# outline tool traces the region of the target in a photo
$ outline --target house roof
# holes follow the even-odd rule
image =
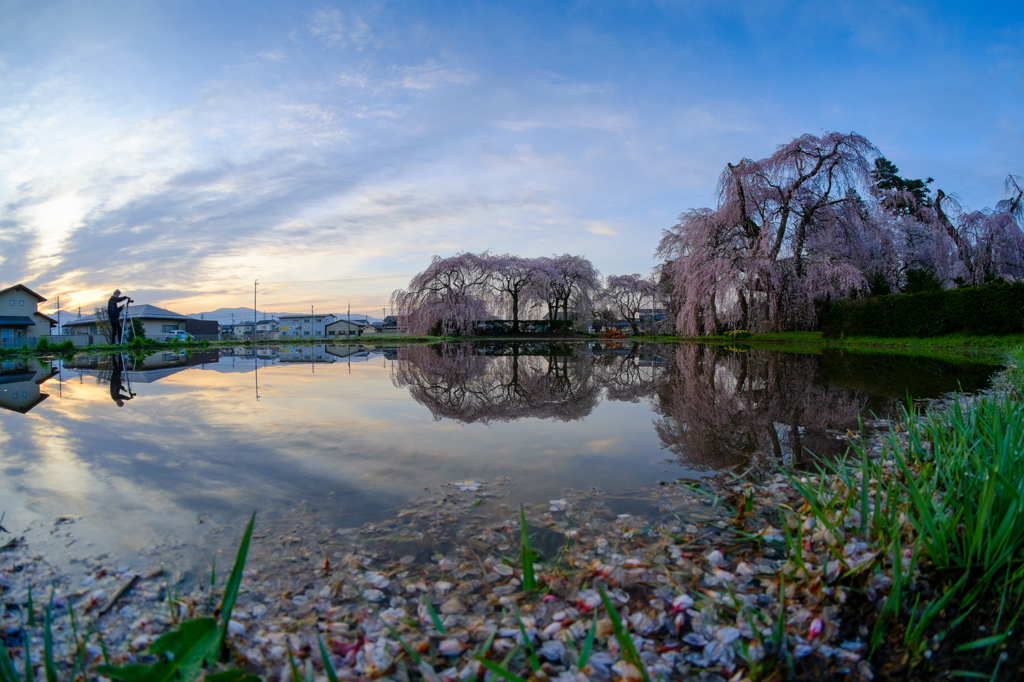
[[[36,297],[41,302],[48,300],[46,298],[33,291],[21,283],[0,289],[0,296],[1,296],[8,291],[18,289],[24,290],[26,292]]]
[[[279,320],[300,318],[317,317],[323,318],[332,317],[337,317],[337,315],[330,313],[319,313],[314,315],[306,314],[287,314],[279,315]]]
[[[36,323],[26,316],[0,316],[0,326],[35,326]]]
[[[132,318],[143,319],[165,319],[183,320],[187,319],[184,315],[148,304],[132,304],[129,311]],[[94,314],[85,316],[63,324],[63,326],[73,326],[93,324],[99,321],[106,321],[106,315],[104,314],[98,317]]]
[[[45,319],[51,323],[51,327],[57,324],[57,321],[53,318],[41,312],[37,311],[35,314]]]

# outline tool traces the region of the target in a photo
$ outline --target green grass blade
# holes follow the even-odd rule
[[[528,682],[523,678],[518,676],[500,667],[495,663],[482,657],[478,657],[477,660],[487,669],[499,677],[510,682]]]
[[[25,682],[34,682],[34,670],[29,653],[31,650],[31,638],[29,633],[25,628],[25,624],[22,622],[22,630],[24,641],[24,649],[25,653],[24,658],[24,676]]]
[[[212,607],[216,582],[216,556],[214,556],[212,560],[210,583],[207,604],[207,610],[208,612],[212,611]]]
[[[54,660],[53,649],[52,624],[52,599],[53,595],[51,591],[51,599],[46,608],[43,634],[44,640],[44,669],[47,682],[58,682],[57,674]],[[27,649],[26,651],[26,659],[28,658]]]
[[[110,660],[108,650],[106,646],[104,638],[103,638],[101,633],[97,628],[96,636],[100,646],[105,665],[110,666]]]
[[[329,682],[338,682],[338,677],[331,663],[319,632],[317,634],[319,647],[326,675],[327,675]]]
[[[418,667],[423,667],[424,663],[421,656],[413,649],[409,646],[395,629],[381,617],[379,611],[367,600],[358,586],[353,583],[349,583],[366,607],[379,618],[381,622],[398,642]]]
[[[0,640],[0,682],[21,682],[13,662],[2,640]]]
[[[286,646],[288,653],[290,667],[291,673],[291,678],[292,682],[300,682],[301,679],[298,672],[291,649],[291,645],[286,641]]]
[[[227,661],[227,642],[228,626],[241,584],[244,567],[254,527],[255,512],[253,512],[242,539],[231,574],[225,587],[225,591],[220,610],[220,614],[222,621],[222,626],[220,642],[222,659]]]
[[[259,677],[238,669],[233,669],[214,674],[207,674],[205,677],[205,682],[262,682]]]
[[[521,560],[523,577],[522,584],[524,591],[530,592],[537,588],[533,565],[534,554],[530,545],[524,507],[525,506],[521,505],[520,513],[521,527]]]
[[[442,634],[448,634],[439,616],[426,595],[424,595],[423,600],[430,616],[435,630]]]
[[[985,647],[999,643],[1005,639],[1007,635],[1005,634],[994,635],[957,646],[955,650],[957,652],[966,651]]]
[[[32,589],[30,585],[28,589],[27,607],[28,613],[28,617],[27,624],[30,626],[36,626],[32,593]]]
[[[610,600],[603,585],[598,584],[598,590],[611,621],[614,635],[619,645],[622,657],[626,662],[632,664],[641,674],[644,682],[650,682],[649,676],[642,662],[631,638],[623,625],[620,617]]]
[[[540,663],[533,645],[528,636],[519,614],[517,606],[513,605],[514,609],[514,615],[519,629],[524,641],[524,646],[528,653],[529,664],[535,673],[540,669]]]
[[[577,667],[581,669],[587,665],[592,649],[596,633],[597,615],[595,610],[592,622],[580,651]]]

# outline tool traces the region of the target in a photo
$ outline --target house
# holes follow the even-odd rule
[[[56,326],[56,321],[48,316],[38,311],[38,304],[47,300],[21,283],[0,290],[0,339],[16,339],[49,335],[52,327]]]
[[[25,414],[49,396],[41,391],[41,385],[58,372],[49,362],[42,362],[32,359],[17,359],[0,362],[0,408]]]
[[[327,336],[325,327],[339,318],[333,314],[323,314],[319,315],[279,315],[278,326],[279,337],[281,340],[310,337],[323,337]]]
[[[186,330],[187,324],[187,319],[185,315],[147,304],[130,304],[129,313],[132,319],[141,320],[146,338],[160,340],[168,333],[178,330]],[[70,334],[106,334],[109,324],[105,312],[99,315],[88,315],[62,323],[63,328]]]
[[[253,330],[255,323],[251,321],[247,321],[245,322],[238,322],[232,325],[233,329],[231,338],[235,340],[251,340],[253,337]]]
[[[186,318],[185,323],[185,331],[192,335],[195,339],[200,340],[204,339],[212,341],[219,340],[220,326],[216,320],[206,320],[202,319]]]
[[[266,319],[256,322],[256,336],[257,340],[270,340],[272,341],[279,340],[279,322],[275,319]]]
[[[340,319],[325,326],[325,334],[328,338],[337,337],[343,337],[345,338],[361,336],[366,325],[356,321],[349,321],[345,319]]]

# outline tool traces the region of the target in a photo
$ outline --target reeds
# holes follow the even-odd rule
[[[959,617],[943,625],[950,631],[978,608],[991,609],[995,634],[961,645],[958,650],[991,647],[1000,643],[1017,622],[1024,602],[1024,456],[1024,402],[1007,395],[998,398],[982,397],[967,405],[958,398],[947,408],[915,412],[911,404],[904,411],[905,437],[892,430],[883,447],[892,460],[874,460],[855,443],[858,464],[824,464],[819,486],[792,478],[819,524],[840,536],[847,519],[860,517],[856,532],[873,548],[880,550],[876,568],[891,571],[892,586],[871,637],[874,648],[893,624],[900,624],[904,630],[903,644],[913,653],[920,653],[927,641],[926,634],[943,612],[955,606]],[[910,579],[916,572],[930,583],[939,597],[924,601]],[[790,543],[790,554],[796,565],[800,565],[799,536]],[[841,485],[824,485],[839,480]]]

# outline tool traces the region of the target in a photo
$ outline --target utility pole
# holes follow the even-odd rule
[[[57,298],[57,334],[59,335],[61,334],[60,315],[60,309],[61,311],[60,302],[60,294],[58,291]]]
[[[256,326],[257,318],[256,320],[257,312],[257,290],[258,280],[254,280],[254,316],[253,337],[254,343],[256,339]]]
[[[314,311],[314,307],[315,306],[311,305],[311,316],[310,320],[311,338],[315,337],[315,326]]]

